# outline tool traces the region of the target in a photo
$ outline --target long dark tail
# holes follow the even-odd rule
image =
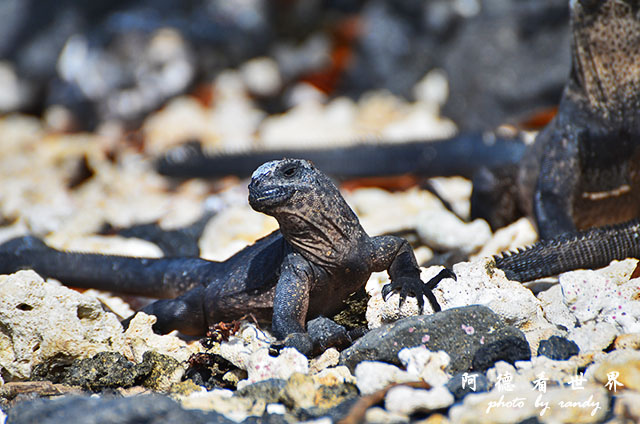
[[[509,279],[523,282],[554,275],[568,271],[583,268],[599,268],[607,265],[613,260],[620,260],[630,257],[640,258],[640,220],[633,220],[622,224],[600,227],[573,234],[565,234],[555,238],[541,241],[527,248],[514,252],[506,252],[493,257],[497,267],[503,270]]]
[[[62,252],[46,246],[42,241],[34,237],[27,236],[8,241],[0,247],[0,274],[12,273],[22,269],[32,269],[45,278],[55,278],[67,285],[82,288],[93,288],[127,294],[157,298],[173,298],[198,285],[207,281],[207,276],[219,263],[196,258],[162,258],[154,259],[68,252]]]
[[[392,176],[408,174],[426,177],[459,175],[470,179],[479,167],[493,167],[518,162],[524,153],[525,147],[524,143],[518,139],[510,139],[479,134],[462,134],[446,140],[430,141],[417,141],[405,143],[358,144],[352,146],[321,149],[293,149],[253,152],[238,154],[223,154],[212,156],[205,154],[198,143],[190,143],[169,152],[157,162],[157,168],[160,173],[171,177],[190,178],[195,177],[208,178],[232,175],[247,177],[260,165],[267,161],[291,157],[311,160],[320,169],[327,174],[339,179],[347,179],[380,176]]]

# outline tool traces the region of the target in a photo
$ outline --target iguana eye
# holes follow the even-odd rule
[[[291,165],[287,167],[286,167],[282,170],[282,174],[286,177],[292,177],[296,174],[297,168],[295,165]]]

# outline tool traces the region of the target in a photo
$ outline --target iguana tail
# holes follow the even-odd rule
[[[82,288],[92,288],[134,295],[158,298],[173,298],[192,288],[207,282],[207,273],[211,272],[216,263],[197,258],[139,258],[119,256],[59,251],[49,247],[36,237],[26,236],[8,241],[0,246],[0,274],[7,274],[26,269],[32,269],[45,278],[56,278],[66,285]]]
[[[631,257],[640,258],[640,220],[633,220],[621,224],[600,227],[573,234],[569,233],[550,239],[540,241],[529,247],[515,252],[507,252],[494,256],[496,266],[504,271],[509,279],[522,282],[559,274],[568,271],[583,268],[597,268],[606,266],[613,260],[620,260]]]
[[[504,138],[479,134],[462,134],[449,139],[433,141],[416,141],[404,143],[376,143],[318,149],[289,149],[230,154],[209,155],[203,152],[199,143],[188,143],[169,152],[157,161],[157,168],[160,173],[169,176],[183,178],[210,178],[232,175],[247,177],[262,163],[287,157],[311,160],[316,167],[325,173],[339,179],[350,179],[381,176],[395,176],[409,174],[422,177],[451,176],[457,175],[471,178],[478,168],[501,166],[518,162],[524,153],[525,145],[521,140]]]

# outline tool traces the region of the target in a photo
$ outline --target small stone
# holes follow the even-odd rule
[[[370,329],[377,328],[385,324],[392,323],[404,318],[419,315],[420,313],[416,297],[408,296],[400,306],[400,296],[399,292],[393,292],[384,300],[380,292],[371,296],[367,305],[366,318]],[[425,298],[424,314],[433,314],[433,311],[429,303]]]
[[[358,389],[362,395],[370,394],[382,389],[393,383],[400,383],[417,381],[417,377],[392,365],[383,362],[363,361],[356,366],[355,375]]]
[[[498,361],[504,361],[512,364],[518,361],[525,361],[531,359],[531,353],[529,345],[527,341],[521,338],[513,336],[509,336],[489,343],[479,348],[473,356],[472,369],[476,371],[485,371]]]
[[[403,348],[398,354],[399,359],[407,371],[409,373],[433,387],[439,386],[444,384],[449,380],[450,376],[445,370],[450,364],[450,359],[448,354],[444,351],[432,352],[428,350],[425,346],[418,346],[413,348]]]
[[[473,305],[443,311],[434,315],[409,317],[370,331],[341,353],[341,363],[353,370],[361,361],[370,360],[383,361],[399,365],[398,352],[403,348],[423,345],[432,352],[445,351],[452,360],[446,372],[453,373],[469,370],[473,356],[480,347],[509,336],[524,338],[523,334],[515,328],[507,325],[493,312],[485,306]]]
[[[267,414],[271,414],[284,415],[286,412],[286,408],[284,405],[276,403],[269,403],[271,404],[267,404],[267,406],[266,410]]]
[[[271,336],[262,330],[258,329],[254,324],[245,324],[237,334],[230,337],[229,341],[221,343],[219,347],[219,354],[234,365],[246,371],[252,354],[262,349],[268,349],[272,340]]]
[[[417,389],[401,385],[390,389],[385,398],[385,408],[390,412],[407,415],[410,415],[417,412],[428,412],[434,410],[449,407],[454,401],[454,396],[443,386],[439,386],[429,390]]]
[[[330,386],[317,385],[317,396],[315,401],[316,407],[304,411],[312,416],[319,417],[327,416],[335,421],[344,417],[358,401],[358,391],[354,384],[338,384]]]
[[[247,374],[245,370],[239,369],[233,369],[223,374],[222,381],[227,383],[230,387],[237,387],[239,382],[247,378]]]
[[[366,290],[366,283],[365,286],[351,294],[343,302],[345,306],[341,311],[331,317],[332,320],[348,329],[353,330],[361,328],[363,329],[367,326],[366,313],[369,296]],[[374,274],[383,274],[382,273],[371,273]]]
[[[295,373],[288,379],[282,393],[283,403],[292,408],[311,408],[315,406],[316,394],[316,386],[312,378],[304,374],[299,373]]]
[[[148,366],[150,369],[150,373],[142,382],[143,386],[156,391],[163,392],[169,391],[173,384],[180,382],[185,373],[185,363],[178,361],[173,357],[152,351],[147,351],[143,356],[143,360],[139,365],[143,367]]]
[[[35,367],[33,373],[33,379],[48,380],[73,386],[77,386],[94,391],[100,391],[105,389],[128,388],[140,383],[150,375],[152,367],[149,363],[137,364],[133,363],[117,352],[101,352],[90,358],[78,359],[61,370],[59,366],[48,367],[42,364]]]
[[[19,110],[24,107],[30,97],[33,96],[28,83],[20,78],[13,64],[5,59],[0,62],[0,84],[3,88],[2,92],[0,95],[0,111],[4,114],[8,112]]]
[[[640,333],[625,333],[627,334],[622,334],[617,337],[614,342],[614,349],[618,350],[625,349],[640,350]]]
[[[182,381],[176,383],[171,386],[171,393],[172,397],[176,398],[185,397],[197,392],[207,391],[204,387],[200,386],[195,383],[190,379],[186,380]]]
[[[475,372],[473,373],[459,373],[451,377],[451,379],[447,382],[446,387],[453,395],[456,401],[463,399],[467,395],[471,393],[479,393],[488,391],[490,386],[489,382],[485,375],[481,373]]]
[[[197,392],[180,399],[182,407],[189,410],[215,411],[234,421],[239,422],[244,420],[249,416],[262,416],[267,407],[264,401],[255,401],[241,397],[233,396],[232,391],[216,389],[211,391]]]
[[[541,341],[538,348],[538,356],[543,355],[555,360],[565,360],[579,353],[578,345],[574,342],[565,338],[557,336],[553,336],[548,339]]]
[[[342,97],[331,100],[325,107],[311,97],[310,101],[299,104],[290,109],[286,114],[268,116],[260,124],[259,130],[261,138],[265,146],[272,148],[282,148],[301,147],[300,134],[305,134],[304,141],[304,147],[322,146],[326,147],[330,144],[342,144],[358,139],[358,130],[352,126],[358,108],[352,100]]]
[[[377,424],[397,424],[409,422],[409,417],[405,415],[392,412],[390,412],[380,407],[373,407],[366,410],[364,422],[368,423]]]
[[[216,348],[215,344],[210,351],[196,353],[191,356],[186,363],[183,362],[187,367],[185,374],[185,378],[193,381],[194,383],[207,389],[220,388],[235,388],[239,380],[247,378],[246,372],[235,367],[228,361],[219,355],[211,352]]]
[[[616,393],[616,399],[613,408],[613,413],[615,417],[623,417],[631,422],[640,422],[640,393],[632,391],[623,391],[625,392]]]
[[[619,351],[613,351],[609,353],[601,360],[590,366],[585,373],[585,377],[592,377],[598,382],[604,385],[609,385],[611,391],[614,391],[614,384],[616,388],[615,392],[625,390],[631,390],[640,391],[640,351],[621,350]],[[614,380],[622,384],[616,386],[613,381]]]
[[[79,236],[75,234],[71,234],[65,239],[63,234],[59,233],[54,237],[48,237],[46,241],[48,245],[59,250],[83,253],[92,253],[99,252],[106,255],[116,255],[136,257],[158,258],[163,256],[161,249],[155,244],[149,241],[136,238],[128,238],[116,235],[108,236],[95,235],[87,236]]]
[[[331,386],[341,384],[356,384],[356,379],[351,373],[347,367],[343,366],[336,366],[338,367],[328,368],[323,370],[316,374],[312,375],[314,382],[318,385]]]
[[[267,215],[255,213],[246,202],[246,190],[243,194],[243,204],[234,204],[219,212],[208,222],[199,241],[199,245],[202,259],[223,261],[258,239],[277,229],[278,225],[275,219]]]
[[[171,357],[180,362],[186,362],[192,354],[200,350],[200,344],[195,344],[189,345],[179,338],[172,335],[160,335],[155,333],[152,328],[153,324],[158,320],[154,315],[148,315],[143,312],[138,312],[130,322],[128,327],[124,334],[125,338],[133,353],[133,357],[135,361],[139,362],[143,361],[144,354],[151,350]]]
[[[530,381],[531,382],[530,376],[522,372],[518,372],[515,367],[515,366],[504,361],[497,361],[493,367],[487,370],[485,374],[492,387],[494,387],[503,383],[504,391],[508,391],[509,388],[522,387],[531,387]],[[504,381],[509,379],[512,381]],[[520,365],[522,362],[518,362]]]
[[[442,106],[446,101],[449,95],[448,84],[448,80],[445,72],[440,69],[435,69],[430,71],[419,81],[414,85],[413,92],[414,96],[419,100],[426,103],[434,103]]]
[[[357,395],[357,391],[353,385],[348,385],[340,383],[329,386],[317,384],[313,378],[303,374],[296,373],[289,378],[282,392],[281,401],[295,411],[303,414],[303,416],[318,417],[322,416],[331,409],[338,406],[348,399],[353,398]]]
[[[441,202],[431,193],[425,190],[412,189],[399,193],[392,193],[379,188],[361,188],[349,193],[345,193],[345,198],[357,214],[364,229],[370,234],[380,234],[402,230],[408,228],[414,228],[418,223],[419,213],[424,210],[443,208]],[[380,208],[380,205],[390,204],[394,204],[394,208]]]
[[[269,350],[265,348],[257,351],[250,355],[247,365],[248,378],[238,383],[238,388],[244,387],[244,385],[267,379],[274,378],[287,379],[295,373],[308,374],[308,361],[306,357],[295,349],[291,348],[284,348],[276,358],[269,355]]]
[[[262,399],[268,403],[277,403],[281,400],[285,386],[287,385],[287,381],[282,379],[267,379],[258,382],[246,385],[243,388],[236,391],[235,396],[238,396],[255,400]]]
[[[152,114],[146,119],[142,128],[145,139],[145,149],[147,153],[155,155],[186,140],[195,139],[200,141],[206,146],[218,146],[225,140],[232,139],[240,144],[252,139],[251,134],[255,131],[263,116],[262,112],[258,111],[247,101],[239,96],[236,100],[225,101],[219,97],[214,110],[206,108],[196,100],[190,97],[182,96],[171,100],[160,110]],[[237,125],[239,119],[246,121],[244,126]],[[233,111],[237,116],[232,116]]]
[[[309,373],[313,375],[329,367],[332,367],[338,365],[340,357],[340,354],[338,350],[334,348],[330,348],[326,350],[319,356],[310,360]]]
[[[452,176],[448,177],[434,177],[429,179],[429,182],[439,195],[447,201],[451,207],[452,211],[459,217],[466,221],[470,221],[470,199],[473,189],[473,183],[468,179],[458,176]]]
[[[520,361],[515,363],[516,373],[524,380],[531,382],[537,380],[542,373],[548,380],[548,385],[568,385],[576,378],[577,370],[586,368],[592,360],[576,355],[566,360],[554,360],[545,356],[532,357],[530,361]],[[486,372],[489,374],[491,370]]]

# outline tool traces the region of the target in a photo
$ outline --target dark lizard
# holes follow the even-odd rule
[[[640,0],[573,0],[571,4],[572,34],[572,69],[556,117],[537,137],[535,143],[523,157],[518,174],[519,198],[526,212],[535,218],[541,239],[545,239],[561,234],[608,224],[619,223],[640,217]]]
[[[158,318],[153,330],[164,334],[175,329],[187,335],[204,335],[208,328],[221,321],[231,321],[251,313],[259,322],[271,322],[274,335],[288,346],[293,346],[305,354],[312,350],[311,338],[305,331],[305,321],[320,315],[328,316],[341,309],[346,298],[364,285],[372,272],[387,270],[392,281],[382,289],[385,296],[393,290],[400,289],[401,302],[408,294],[415,295],[422,310],[424,294],[436,310],[440,309],[431,291],[442,278],[454,276],[446,270],[425,284],[420,279],[420,271],[411,247],[405,239],[392,236],[368,236],[332,181],[306,161],[287,159],[265,163],[255,171],[249,185],[249,202],[253,209],[275,217],[281,228],[222,262],[215,262],[197,258],[171,258],[149,259],[62,252],[49,248],[37,238],[27,236],[7,242],[0,248],[0,273],[10,273],[20,269],[33,269],[44,277],[52,277],[72,286],[87,287],[164,299],[152,303],[141,310]]]
[[[519,199],[527,212],[535,218],[542,241],[517,253],[505,253],[494,258],[497,265],[512,279],[526,281],[578,268],[594,268],[604,266],[613,260],[640,256],[640,79],[640,0],[608,0],[604,1],[574,0],[571,4],[573,41],[572,50],[572,71],[555,118],[538,136],[533,146],[524,156],[517,177]]]
[[[610,224],[622,223],[640,216],[640,2],[636,0],[574,0],[570,2],[572,38],[572,68],[555,118],[539,134],[517,163],[507,161],[492,169],[481,166],[474,171],[474,192],[472,196],[472,217],[484,217],[495,228],[508,224],[523,213],[535,221],[541,240],[559,239],[547,244],[547,249],[571,238],[584,239],[578,231]],[[561,269],[550,266],[539,268],[537,276],[590,265],[590,257],[594,266],[602,261],[595,253],[580,260],[564,260]],[[589,239],[622,231],[621,227],[611,227],[599,232],[589,233]],[[510,263],[515,263],[520,258],[517,254],[510,257]],[[440,157],[443,162],[455,162],[455,158]],[[350,156],[350,164],[359,162]],[[407,171],[414,169],[416,165],[408,165]],[[527,253],[529,258],[539,249]],[[635,251],[628,251],[627,256],[635,255]],[[623,228],[634,228],[631,222]]]
[[[156,165],[159,173],[167,176],[181,178],[213,178],[231,175],[247,178],[259,164],[284,157],[301,157],[312,162],[326,173],[339,180],[384,176],[394,176],[410,174],[420,177],[449,176],[460,176],[471,178],[480,167],[495,167],[519,162],[525,150],[525,145],[520,138],[509,138],[491,133],[471,133],[458,135],[451,138],[440,140],[420,140],[398,143],[383,142],[375,143],[361,143],[349,146],[332,148],[268,150],[228,154],[211,154],[204,151],[198,142],[193,141],[172,149],[159,159]]]

